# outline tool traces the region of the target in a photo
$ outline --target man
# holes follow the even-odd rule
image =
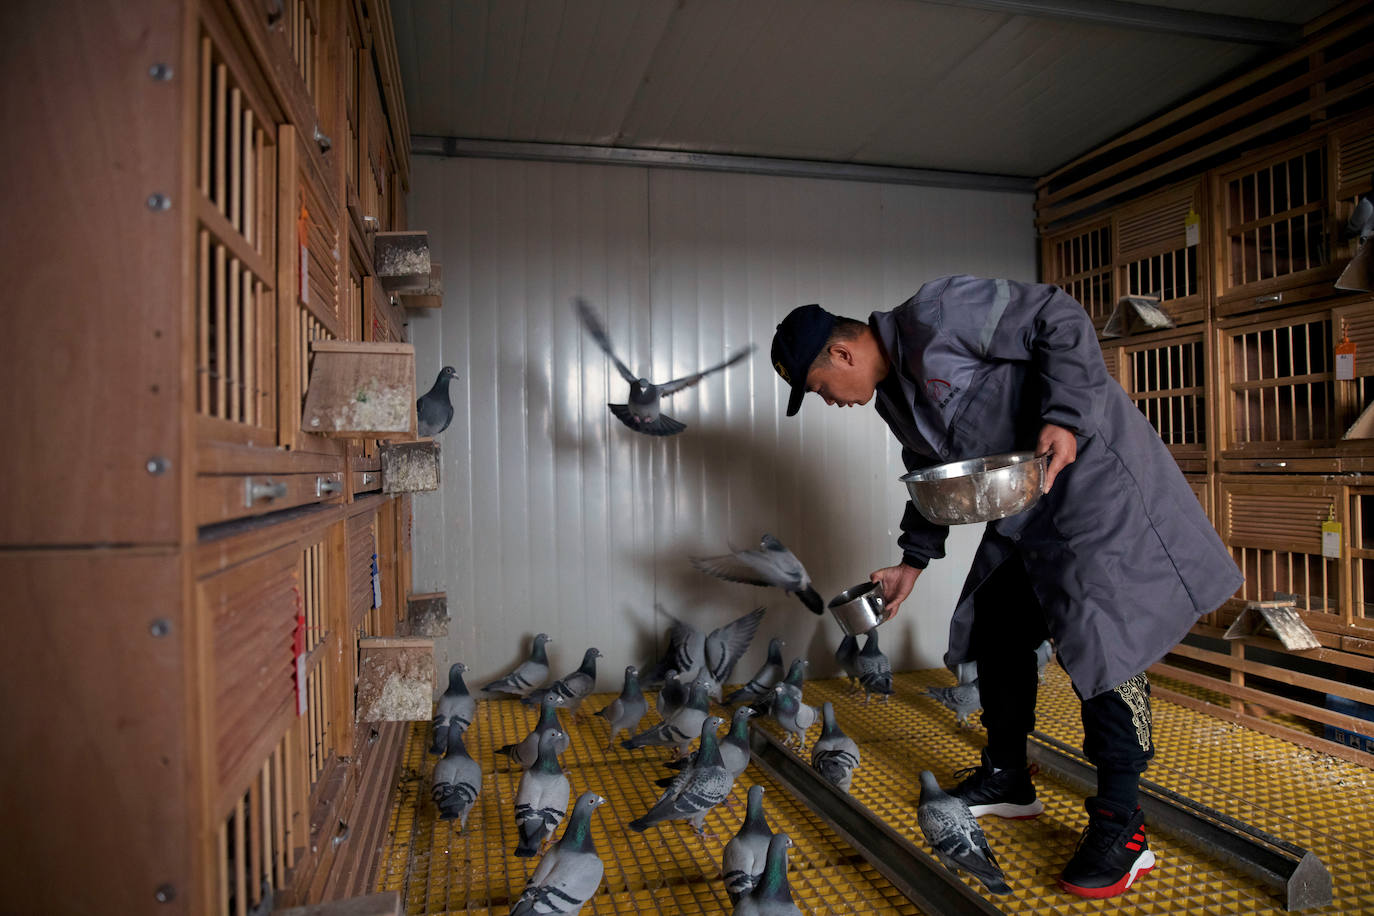
[[[1146,669],[1179,642],[1199,616],[1216,608],[1237,590],[1243,579],[1161,440],[1106,370],[1093,326],[1081,304],[1054,286],[956,276],[932,281],[891,312],[873,312],[866,323],[833,315],[816,304],[796,308],[777,326],[771,361],[791,390],[787,413],[792,416],[809,390],[834,407],[866,404],[877,395],[877,410],[901,445],[907,469],[1032,448],[1048,457],[1044,494],[1033,508],[987,525],[951,622],[947,665],[976,659],[988,741],[979,765],[953,790],[978,816],[1033,817],[1042,811],[1027,765],[1025,740],[1033,727],[1038,673],[1034,649],[1048,635],[1081,700],[1085,753],[1098,769],[1098,794],[1086,800],[1089,822],[1059,881],[1064,889],[1084,897],[1115,897],[1154,865],[1138,804],[1138,780],[1153,755]],[[928,522],[909,501],[901,525],[902,563],[874,571],[894,614],[929,561],[942,556],[947,527]]]

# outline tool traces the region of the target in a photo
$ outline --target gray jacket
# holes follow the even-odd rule
[[[1041,426],[1048,421],[1077,433],[1078,459],[1059,474],[1052,489],[1031,510],[990,523],[975,556],[951,623],[947,665],[969,661],[974,592],[1001,563],[1020,553],[1061,660],[1084,698],[1102,694],[1151,666],[1182,639],[1198,617],[1220,606],[1244,580],[1162,441],[1105,367],[1095,331],[1082,305],[1054,286],[958,276],[931,281],[894,311],[872,313],[869,322],[896,371],[879,386],[876,408],[900,442],[907,469],[1011,451],[1034,449]],[[908,501],[899,540],[905,562],[918,568],[941,555],[948,527],[929,523]]]

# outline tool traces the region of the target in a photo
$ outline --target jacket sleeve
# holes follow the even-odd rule
[[[970,284],[987,285],[959,304],[967,306],[955,331],[964,345],[984,359],[1028,361],[1041,381],[1040,415],[1043,421],[1067,428],[1083,437],[1093,437],[1100,428],[1106,403],[1108,376],[1094,327],[1084,307],[1057,287],[1002,280],[969,280]],[[945,302],[945,315],[950,315],[950,302]]]
[[[902,532],[898,539],[898,545],[903,554],[902,564],[918,569],[924,569],[932,559],[942,558],[945,554],[944,544],[949,530],[947,526],[932,523],[921,514],[912,501],[907,500],[900,527]],[[903,461],[908,473],[927,465],[915,451],[903,447],[902,452]]]

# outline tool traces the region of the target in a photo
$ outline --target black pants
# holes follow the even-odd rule
[[[1035,650],[1049,635],[1044,613],[1033,591],[1019,555],[1012,556],[974,593],[975,618],[972,630],[972,651],[977,660],[983,723],[987,731],[989,759],[995,767],[1017,767],[1026,765],[1026,738],[1034,727],[1038,683]],[[1135,809],[1139,775],[1144,772],[1153,753],[1148,683],[1143,672],[1112,690],[1086,700],[1074,685],[1080,698],[1085,754],[1098,769],[1099,797]]]

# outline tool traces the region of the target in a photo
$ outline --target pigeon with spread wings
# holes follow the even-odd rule
[[[798,558],[775,537],[766,533],[761,537],[759,550],[740,550],[731,546],[730,554],[708,557],[690,557],[689,561],[694,568],[713,576],[729,581],[763,587],[777,587],[796,595],[809,610],[818,615],[823,613],[823,599],[813,587],[808,573]]]
[[[683,423],[661,412],[661,399],[695,385],[708,375],[724,369],[740,361],[752,353],[756,347],[752,344],[733,353],[725,361],[695,373],[660,384],[651,383],[647,378],[636,376],[615,354],[600,319],[588,303],[579,297],[574,300],[574,306],[582,322],[595,341],[615,365],[620,375],[631,386],[626,404],[607,404],[613,414],[630,429],[651,436],[670,436],[681,432],[687,427]]]

